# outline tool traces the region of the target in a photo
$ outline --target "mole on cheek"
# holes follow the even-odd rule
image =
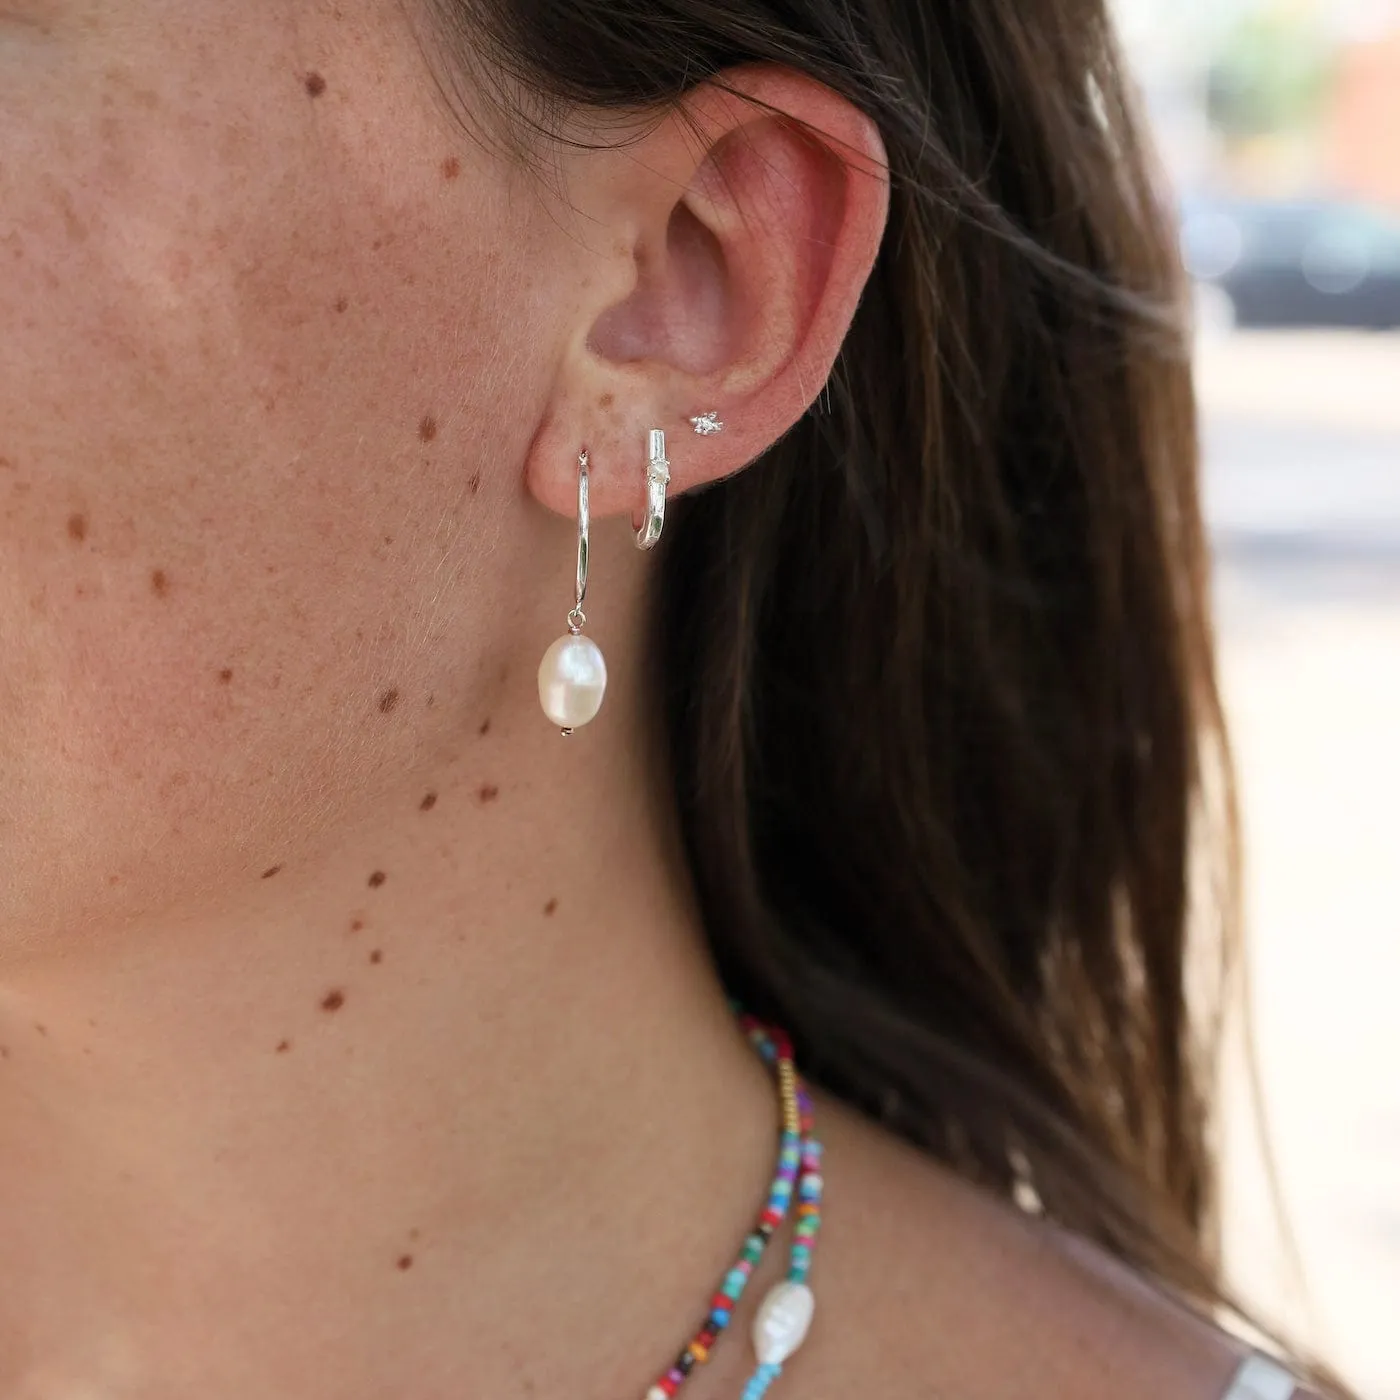
[[[438,427],[435,417],[431,415],[425,415],[420,422],[418,432],[420,439],[425,443],[433,441],[437,435]]]
[[[368,877],[368,885],[373,888],[377,888],[383,885],[387,877],[384,871],[377,870]]]
[[[156,569],[151,573],[151,586],[157,596],[164,597],[168,595],[170,588],[170,581],[164,570]]]
[[[483,804],[494,801],[499,795],[499,790],[498,786],[491,784],[486,784],[481,786],[478,792],[478,798]]]
[[[277,1053],[285,1053],[289,1051],[291,1047],[290,1041],[284,1039],[277,1045],[276,1049]]]
[[[397,1264],[398,1269],[402,1271],[408,1270],[413,1265],[413,1255],[403,1255],[398,1259]]]
[[[230,683],[233,677],[233,670],[226,668],[219,671],[219,678],[222,683]]]
[[[330,1012],[335,1012],[342,1008],[345,1002],[344,993],[339,989],[334,989],[325,996],[320,1004],[323,1010]]]
[[[67,524],[67,532],[70,538],[77,542],[81,542],[86,538],[88,526],[85,516],[80,513],[75,513],[69,516]]]
[[[435,805],[437,801],[437,794],[434,792],[429,792],[423,798],[420,803],[420,810],[427,811],[432,809]]]
[[[320,73],[313,71],[305,74],[304,81],[305,90],[313,98],[318,98],[326,91],[326,81]]]
[[[600,409],[606,409],[611,408],[615,400],[613,393],[604,393],[599,400],[599,405]]]
[[[473,496],[477,494],[480,488],[481,482],[481,473],[478,471],[473,474],[469,481],[469,487],[470,491]]]
[[[397,688],[391,688],[382,694],[378,703],[380,711],[386,714],[391,712],[396,706],[399,700],[399,692]]]
[[[479,736],[484,736],[489,732],[491,725],[491,719],[488,717],[483,720],[478,729]]]
[[[348,310],[349,302],[347,298],[343,296],[338,298],[334,304],[334,308],[337,313],[343,313]]]
[[[369,955],[369,963],[377,965],[381,963],[383,957],[382,950],[375,949]]]
[[[442,163],[442,173],[444,180],[449,181],[456,180],[460,174],[460,160],[454,156],[448,156]]]
[[[279,864],[272,867],[263,872],[261,879],[267,879],[273,877],[283,869],[283,866]]]
[[[557,911],[558,905],[558,899],[555,897],[551,897],[544,906],[544,915],[551,916]]]
[[[357,932],[362,930],[364,926],[364,920],[357,918],[351,921],[350,928],[350,932]]]

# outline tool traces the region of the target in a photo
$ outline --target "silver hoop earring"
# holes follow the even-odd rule
[[[643,523],[637,532],[636,541],[638,549],[648,550],[657,543],[663,531],[667,487],[670,481],[669,463],[666,457],[664,430],[652,429],[648,433],[648,460],[646,472],[647,496]]]
[[[589,459],[586,447],[578,456],[578,536],[575,605],[567,614],[568,632],[551,644],[540,663],[538,681],[541,705],[548,718],[560,726],[562,735],[569,736],[575,728],[591,721],[600,709],[607,681],[606,665],[600,649],[591,639],[581,635],[586,619],[583,609],[588,575],[589,491]]]

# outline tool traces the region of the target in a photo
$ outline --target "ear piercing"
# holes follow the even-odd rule
[[[601,705],[607,681],[606,665],[600,649],[592,640],[581,635],[587,619],[582,610],[588,579],[589,486],[589,459],[586,447],[578,456],[578,531],[575,605],[567,614],[568,632],[548,647],[539,667],[538,680],[541,705],[549,719],[560,726],[562,735],[569,736],[576,726],[585,724],[595,717]]]
[[[568,632],[551,644],[540,663],[538,678],[540,701],[545,714],[566,736],[598,715],[606,688],[607,674],[604,658],[596,643],[581,634],[587,621],[583,611],[588,575],[589,497],[589,455],[586,447],[578,455],[578,497],[577,560],[575,602],[567,616]],[[663,430],[653,428],[647,434],[646,498],[642,523],[635,536],[638,549],[651,550],[661,537],[664,525],[667,488],[671,481]],[[714,410],[689,418],[696,434],[708,437],[724,429]]]
[[[648,461],[646,471],[647,495],[643,523],[635,535],[638,549],[649,550],[657,543],[663,530],[667,488],[670,481],[669,463],[666,456],[665,435],[661,429],[651,429],[648,433]]]

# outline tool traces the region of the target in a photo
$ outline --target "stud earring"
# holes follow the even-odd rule
[[[704,436],[714,435],[722,431],[725,425],[717,417],[717,412],[712,410],[693,416],[689,420],[695,433]]]
[[[589,493],[589,459],[586,447],[578,456],[578,537],[575,605],[567,614],[568,632],[551,644],[540,663],[538,678],[541,705],[549,719],[560,726],[562,735],[569,736],[575,728],[591,721],[600,709],[607,681],[606,665],[600,649],[591,639],[580,635],[587,620],[582,610],[586,592],[588,571]]]
[[[666,490],[670,480],[669,463],[666,457],[665,434],[661,429],[651,429],[648,433],[648,462],[646,471],[647,497],[643,522],[636,535],[638,549],[648,550],[656,544],[662,534],[666,501]]]

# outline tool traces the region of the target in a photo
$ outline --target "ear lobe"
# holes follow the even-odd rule
[[[595,516],[635,511],[642,499],[641,448],[648,427],[662,427],[669,438],[673,494],[730,474],[756,458],[794,423],[821,392],[880,246],[889,192],[883,145],[872,122],[832,90],[787,69],[762,65],[725,74],[729,87],[705,84],[609,164],[601,181],[586,152],[572,186],[590,190],[585,212],[614,232],[615,256],[630,256],[630,291],[600,307],[567,350],[550,416],[531,453],[530,487],[541,502],[564,514],[572,509],[574,486],[565,469],[581,443],[588,443],[594,467],[591,494]],[[723,435],[695,441],[687,432],[690,415],[714,409],[726,425]],[[617,406],[610,416],[588,411],[606,402]],[[602,283],[626,285],[618,267]]]

